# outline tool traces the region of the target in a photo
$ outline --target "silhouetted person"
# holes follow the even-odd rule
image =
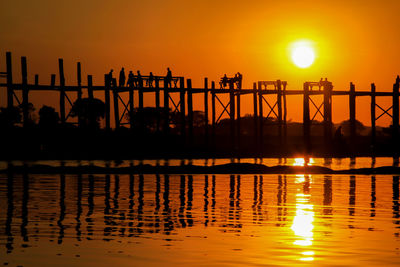
[[[147,82],[147,86],[151,88],[153,87],[153,83],[154,77],[152,72],[150,72],[149,77]]]
[[[127,86],[132,87],[134,86],[134,75],[132,71],[130,71],[128,75],[128,77]]]
[[[165,78],[165,81],[167,85],[167,87],[171,88],[172,86],[171,87],[172,77],[172,73],[169,67],[167,69],[167,74]]]
[[[241,89],[242,81],[242,74],[238,72],[237,73],[237,88],[240,89]]]
[[[137,70],[137,82],[139,87],[143,87],[143,81],[142,77],[139,70],[138,72]]]
[[[223,78],[221,80],[221,84],[223,88],[225,88],[228,82],[228,78],[226,74],[224,74]]]
[[[125,79],[126,79],[125,75],[124,68],[122,68],[119,74],[119,86],[121,87],[125,86]]]

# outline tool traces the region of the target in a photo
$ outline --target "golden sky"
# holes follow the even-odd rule
[[[14,0],[0,2],[0,69],[4,69],[5,51],[13,51],[15,71],[19,70],[19,56],[27,56],[30,82],[35,73],[39,73],[41,82],[48,82],[51,73],[58,73],[57,58],[64,58],[67,84],[76,84],[76,61],[82,61],[84,75],[93,73],[95,84],[102,84],[105,74],[112,68],[117,72],[123,66],[128,70],[141,70],[143,75],[151,71],[156,74],[165,75],[167,66],[171,68],[174,74],[192,79],[195,87],[201,87],[204,76],[216,81],[225,74],[232,75],[239,71],[244,76],[244,87],[251,88],[254,81],[280,79],[288,81],[288,89],[301,89],[304,81],[317,81],[322,77],[330,79],[337,90],[348,90],[350,81],[356,83],[356,90],[370,90],[370,83],[375,81],[378,91],[392,90],[392,85],[399,70],[400,21],[398,16],[400,1],[393,0],[373,1],[368,0],[328,1],[204,0],[152,0],[140,1],[70,0],[66,1],[42,0]],[[288,51],[291,43],[304,38],[312,42],[316,53],[316,62],[308,69],[300,69],[291,62]],[[348,99],[343,97],[333,97],[334,121],[339,122],[348,118]],[[369,125],[369,99],[364,97],[357,101],[357,119]],[[289,97],[288,117],[296,121],[302,121],[302,107],[298,105],[300,98]],[[56,105],[57,97],[32,94],[32,98],[38,109],[44,102]],[[243,97],[243,114],[252,112],[251,97]],[[377,102],[387,107],[391,105],[391,99],[381,98]],[[195,109],[202,109],[202,98],[195,103]],[[20,76],[15,76],[14,81],[20,81]],[[4,98],[2,93],[0,103],[4,104]],[[148,98],[147,103],[154,102]],[[380,122],[386,124],[389,120]]]

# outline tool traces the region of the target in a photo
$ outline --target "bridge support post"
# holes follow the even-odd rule
[[[110,124],[110,93],[111,79],[113,78],[108,75],[110,74],[105,74],[105,126],[106,130],[110,130],[111,129]]]
[[[29,112],[28,108],[29,102],[28,95],[29,93],[27,85],[27,62],[26,57],[21,57],[21,64],[22,84],[22,98],[23,118],[23,127],[27,127],[28,123]]]
[[[349,121],[350,125],[350,143],[351,143],[350,147],[352,156],[354,156],[355,151],[356,133],[356,102],[355,89],[355,85],[352,83],[350,83],[349,102],[349,111],[350,117]]]
[[[65,81],[63,63],[63,59],[59,59],[59,73],[60,91],[60,97],[59,101],[60,105],[60,120],[63,125],[66,121],[65,110],[65,90],[64,85],[65,87]]]
[[[311,147],[310,130],[311,126],[310,122],[310,118],[309,97],[309,83],[305,82],[303,86],[303,134],[305,149],[306,154],[309,155],[311,152]]]
[[[258,134],[258,120],[257,97],[257,83],[254,82],[253,85],[253,128],[254,134],[253,132],[254,144],[254,152],[255,152],[259,149]]]
[[[209,137],[208,120],[209,113],[208,106],[208,78],[204,78],[204,135],[205,149],[208,149],[209,147]]]
[[[263,103],[262,86],[260,82],[258,82],[258,99],[259,103],[258,107],[259,115],[258,117],[259,121],[259,149],[260,157],[262,157],[263,153],[263,137],[264,139],[263,132],[264,125],[263,116]]]
[[[376,143],[376,93],[375,95],[376,88],[374,83],[372,83],[371,86],[371,108],[370,106],[371,114],[371,139],[372,155],[375,155]]]
[[[6,52],[6,61],[7,79],[7,108],[12,108],[13,106],[14,95],[13,86],[12,67],[12,61],[11,52]]]
[[[325,149],[327,153],[330,153],[332,149],[332,91],[333,87],[331,82],[326,81],[324,85],[324,105],[324,137]]]

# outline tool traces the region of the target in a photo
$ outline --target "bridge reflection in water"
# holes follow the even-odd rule
[[[60,175],[9,175],[0,178],[0,253],[5,262],[22,261],[41,250],[39,254],[48,257],[54,257],[52,249],[69,251],[71,243],[78,247],[83,243],[90,242],[101,249],[95,252],[113,250],[114,243],[125,244],[129,247],[123,253],[138,257],[139,246],[146,244],[150,255],[147,259],[151,261],[151,251],[155,253],[169,247],[169,253],[179,254],[190,249],[190,259],[183,256],[185,262],[199,260],[200,255],[207,254],[210,262],[217,262],[217,257],[213,258],[211,251],[228,252],[218,258],[227,262],[234,260],[245,263],[269,263],[274,264],[301,261],[317,261],[340,258],[346,250],[364,259],[384,257],[388,263],[398,263],[400,216],[399,193],[399,176],[372,176],[280,175]],[[93,251],[81,248],[80,257],[91,255]],[[345,255],[340,260],[354,261]],[[48,242],[55,243],[55,247],[49,247]],[[383,255],[376,254],[378,247]],[[180,260],[168,258],[173,263]]]

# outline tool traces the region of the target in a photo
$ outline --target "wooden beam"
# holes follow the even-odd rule
[[[277,80],[277,99],[278,117],[278,132],[279,144],[282,149],[283,143],[283,136],[282,125],[283,127],[282,120],[282,113],[283,115],[282,106],[282,84],[281,80]]]
[[[118,129],[120,128],[119,108],[119,103],[117,87],[115,86],[114,85],[113,92],[113,96],[114,108],[114,112],[115,128]]]
[[[399,153],[398,149],[399,147],[399,139],[398,141],[399,133],[399,93],[400,79],[397,75],[396,82],[393,86],[393,107],[392,120],[393,120],[392,124],[393,130],[394,150],[394,157],[398,157]]]
[[[241,111],[240,107],[241,103],[241,84],[237,92],[236,93],[236,147],[237,151],[240,151],[241,145],[241,119],[240,115]]]
[[[325,83],[323,87],[324,97],[324,117],[324,138],[325,148],[326,152],[330,152],[332,148],[332,91],[333,87],[331,83],[326,81],[323,83]]]
[[[130,129],[133,129],[134,127],[134,91],[133,84],[130,84],[129,87],[129,119]]]
[[[263,135],[264,122],[263,119],[263,102],[262,87],[261,89],[262,85],[259,81],[258,84],[258,99],[259,103],[258,105],[259,117],[258,115],[259,122],[258,127],[259,125],[259,135],[258,133],[259,139],[259,152],[261,157],[263,154]]]
[[[230,82],[229,85],[229,95],[230,119],[230,139],[231,151],[234,151],[235,149],[235,103],[234,90],[234,86],[233,82]]]

